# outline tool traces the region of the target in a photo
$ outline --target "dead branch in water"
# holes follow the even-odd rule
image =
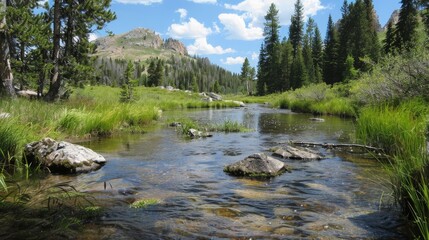
[[[357,144],[343,144],[323,143],[308,142],[296,141],[290,141],[290,144],[301,146],[320,146],[324,148],[345,148],[349,147],[354,148],[362,148],[367,150],[380,152],[384,152],[384,150],[383,149],[365,145]]]

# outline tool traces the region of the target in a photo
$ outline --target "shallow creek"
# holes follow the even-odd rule
[[[266,152],[269,148],[290,140],[298,140],[315,142],[346,143],[353,141],[354,121],[335,117],[324,117],[326,122],[313,122],[309,120],[311,115],[295,114],[287,110],[275,110],[256,105],[240,109],[207,110],[166,113],[165,118],[185,116],[203,122],[220,123],[227,119],[243,123],[254,131],[246,133],[215,133],[213,138],[199,139],[185,139],[172,128],[166,126],[143,135],[129,135],[89,142],[82,144],[104,155],[108,161],[104,167],[93,173],[67,177],[51,176],[45,181],[52,182],[69,181],[80,190],[90,194],[106,208],[100,220],[86,226],[80,236],[85,239],[251,239],[403,239],[408,237],[400,231],[402,225],[399,212],[389,207],[393,200],[388,197],[391,192],[385,171],[377,160],[364,158],[359,155],[317,148],[328,158],[320,161],[306,161],[284,160],[293,170],[270,180],[256,180],[233,177],[223,173],[223,167],[256,152]],[[161,200],[159,204],[140,209],[129,208],[131,203],[142,198],[153,198]]]

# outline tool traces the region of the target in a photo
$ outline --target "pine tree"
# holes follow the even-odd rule
[[[340,81],[339,77],[338,64],[338,39],[337,32],[333,23],[331,15],[329,16],[326,36],[325,43],[325,47],[323,65],[323,73],[324,81],[329,84],[333,84]]]
[[[298,48],[298,51],[293,60],[291,68],[291,77],[290,75],[291,87],[292,89],[296,89],[300,88],[305,85],[308,81],[308,75],[306,69],[305,63],[304,62],[301,48]]]
[[[279,31],[280,26],[279,24],[278,11],[275,4],[271,4],[267,14],[265,17],[264,30],[265,61],[262,63],[266,66],[263,67],[266,71],[264,83],[267,87],[268,93],[272,93],[278,91],[280,83],[280,68],[279,70],[280,59],[279,48],[280,50]]]
[[[388,55],[389,54],[393,54],[394,52],[394,32],[393,23],[390,21],[388,24],[386,33],[386,37],[383,41],[383,52]]]
[[[7,30],[6,13],[5,15],[7,9],[6,0],[2,0],[0,3],[0,15],[1,19],[0,26],[0,81],[0,97],[6,96],[11,97],[15,97],[15,92],[13,86],[13,76],[11,67],[10,63],[9,44],[7,37]]]
[[[424,21],[426,31],[429,36],[429,0],[421,0],[421,4],[423,8],[422,14],[423,16],[423,23]]]
[[[266,50],[264,44],[261,44],[260,52],[259,57],[257,69],[257,94],[260,96],[262,96],[266,94],[265,88],[267,79],[267,74],[266,55]]]
[[[200,92],[199,89],[199,87],[195,76],[193,76],[192,79],[192,88],[193,92],[197,93]]]
[[[398,23],[396,24],[395,35],[395,40],[394,47],[399,51],[409,51],[414,48],[417,41],[418,13],[417,7],[416,0],[401,0],[401,6]]]
[[[323,60],[323,44],[321,35],[319,29],[316,24],[315,29],[314,37],[312,45],[312,53],[314,68],[314,82],[318,83],[322,82],[323,78],[322,76]]]
[[[289,40],[292,44],[294,57],[296,56],[299,47],[302,46],[303,33],[304,21],[303,10],[303,6],[300,0],[297,0],[295,4],[295,8],[294,15],[292,15],[291,20],[291,24],[289,30]]]
[[[53,10],[51,15],[53,29],[52,44],[52,56],[51,61],[53,65],[51,72],[49,91],[45,96],[45,100],[50,101],[58,100],[61,94],[60,89],[64,87],[66,80],[74,77],[77,72],[82,69],[82,65],[90,65],[88,54],[90,53],[89,34],[93,29],[102,29],[106,23],[110,22],[117,17],[109,9],[112,0],[86,1],[84,5],[77,1],[69,0],[54,0]]]
[[[123,102],[129,102],[133,100],[134,82],[133,78],[134,76],[134,64],[130,61],[128,61],[127,67],[124,74],[124,80],[121,88],[122,88],[120,95],[120,101]]]
[[[251,69],[249,61],[247,57],[246,57],[244,62],[243,63],[241,70],[240,78],[241,80],[241,84],[245,86],[247,94],[251,93],[250,92],[249,86],[251,78]]]
[[[306,32],[303,39],[303,59],[305,66],[308,78],[308,83],[313,83],[316,82],[315,79],[315,71],[312,51],[313,47],[312,45],[314,40],[314,36],[315,24],[313,19],[309,17],[306,28]],[[304,83],[304,85],[307,84],[307,83]]]
[[[285,39],[284,39],[282,43],[282,48],[281,65],[280,67],[282,71],[281,72],[282,88],[281,86],[282,91],[291,89],[291,68],[293,60],[293,48],[291,43]]]
[[[345,63],[344,69],[345,69],[343,77],[344,81],[348,81],[351,80],[356,79],[358,75],[358,71],[355,69],[354,64],[354,59],[353,57],[349,55],[346,60]]]

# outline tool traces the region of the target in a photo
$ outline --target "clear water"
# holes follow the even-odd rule
[[[337,143],[353,141],[354,121],[325,116],[325,122],[310,122],[310,115],[292,113],[286,110],[275,110],[254,105],[241,109],[207,110],[167,113],[166,117],[186,116],[204,122],[219,123],[227,119],[243,123],[256,131],[245,133],[215,133],[212,138],[190,140],[178,135],[173,128],[165,126],[156,131],[141,135],[129,135],[85,143],[83,144],[104,155],[109,162],[97,172],[70,177],[52,176],[45,181],[72,181],[73,186],[94,196],[105,209],[101,219],[86,226],[79,236],[83,239],[277,239],[403,239],[408,237],[399,230],[403,225],[395,208],[385,208],[393,201],[387,197],[391,191],[387,182],[387,177],[380,163],[373,159],[365,159],[353,154],[317,149],[327,156],[326,160],[316,161],[284,160],[293,170],[275,178],[267,180],[256,180],[233,177],[223,173],[223,167],[256,152],[266,152],[268,148],[290,140]],[[160,199],[160,204],[141,209],[130,208],[130,203],[143,198]]]

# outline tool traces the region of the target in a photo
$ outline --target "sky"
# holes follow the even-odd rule
[[[235,73],[240,73],[241,66],[247,56],[251,65],[256,67],[260,48],[263,38],[263,30],[264,18],[271,3],[275,3],[279,11],[279,16],[281,27],[280,34],[281,38],[288,36],[288,31],[296,0],[112,0],[111,9],[117,14],[117,19],[107,25],[104,30],[94,32],[93,38],[107,35],[106,30],[118,34],[125,33],[139,27],[147,28],[155,31],[164,39],[172,37],[183,42],[187,48],[189,54],[209,58],[211,62]],[[341,7],[344,0],[302,0],[305,18],[312,17],[316,22],[324,38],[326,29],[329,13],[336,22],[341,16]],[[385,25],[393,11],[400,8],[399,0],[373,0],[374,6],[378,14],[381,25]]]

